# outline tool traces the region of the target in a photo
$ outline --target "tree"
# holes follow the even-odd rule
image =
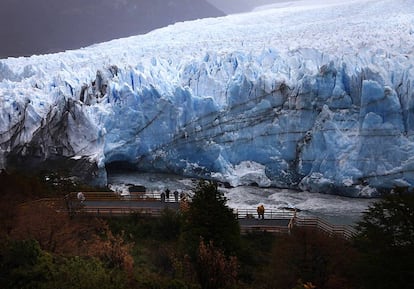
[[[201,181],[195,190],[193,198],[188,210],[184,215],[183,234],[184,244],[190,254],[195,259],[201,238],[205,242],[214,244],[214,248],[222,249],[227,256],[238,253],[240,243],[240,229],[239,224],[231,208],[226,205],[226,199],[221,191],[218,190],[217,184],[209,181]]]
[[[194,196],[188,208],[183,214],[182,243],[193,265],[200,284],[202,289],[217,288],[228,288],[235,284],[237,275],[237,258],[234,257],[240,248],[240,229],[239,224],[232,210],[226,206],[226,199],[223,193],[218,190],[217,184],[209,181],[200,181],[194,192]]]
[[[386,195],[384,198],[370,206],[360,222],[356,226],[358,233],[354,241],[357,248],[361,251],[362,255],[359,265],[359,270],[362,283],[368,288],[414,288],[414,261],[412,253],[414,252],[414,195],[407,193],[403,188],[398,188],[394,194]]]

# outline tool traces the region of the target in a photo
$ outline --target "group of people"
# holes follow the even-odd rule
[[[160,194],[161,200],[163,202],[165,202],[167,200],[169,201],[171,191],[168,188]],[[179,193],[176,189],[173,193],[174,197],[174,201],[177,202],[179,201],[179,196],[181,200],[182,199],[186,196],[185,195],[182,191],[179,195]]]
[[[169,201],[171,191],[168,188],[160,194],[161,202],[166,202],[167,199]],[[173,193],[174,197],[174,201],[177,202],[179,201],[179,196],[181,201],[186,199],[186,197],[185,195],[182,191],[179,195],[179,193],[176,189]],[[264,219],[265,208],[263,204],[261,204],[261,205],[257,207],[257,212],[259,220],[260,219]]]

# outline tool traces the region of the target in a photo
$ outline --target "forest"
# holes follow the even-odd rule
[[[157,218],[136,214],[123,217],[99,218],[82,215],[70,216],[65,210],[63,196],[69,192],[83,190],[97,190],[77,183],[59,174],[42,172],[35,175],[1,171],[0,179],[0,288],[68,288],[103,289],[110,288],[223,289],[237,288],[278,289],[323,288],[327,289],[414,288],[414,195],[405,188],[395,188],[372,205],[356,225],[357,234],[350,240],[328,235],[315,229],[293,228],[290,234],[274,234],[263,232],[240,234],[240,228],[231,210],[226,204],[226,198],[215,183],[210,181],[200,181],[194,192],[194,198],[187,208],[178,212],[166,210]]]

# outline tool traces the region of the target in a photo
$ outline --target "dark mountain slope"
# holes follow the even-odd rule
[[[223,13],[204,0],[73,0],[69,1],[57,0],[1,0],[0,5],[0,58],[11,56],[23,56],[61,51],[69,49],[74,49],[117,38],[140,34],[180,21],[209,17],[223,16]]]
[[[205,0],[210,3],[222,11],[223,11],[228,14],[246,12],[250,11],[257,7],[270,4],[277,3],[292,1],[295,1],[293,0]]]

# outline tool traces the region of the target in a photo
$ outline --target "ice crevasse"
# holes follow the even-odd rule
[[[173,173],[222,181],[235,186],[250,184],[281,187],[352,196],[373,196],[386,189],[398,186],[414,187],[414,54],[414,0],[310,1],[284,2],[250,13],[178,23],[149,33],[55,54],[0,60],[0,167],[55,168],[66,166],[75,174],[92,182],[104,184],[106,180],[105,168],[114,163],[121,163],[138,170]]]

